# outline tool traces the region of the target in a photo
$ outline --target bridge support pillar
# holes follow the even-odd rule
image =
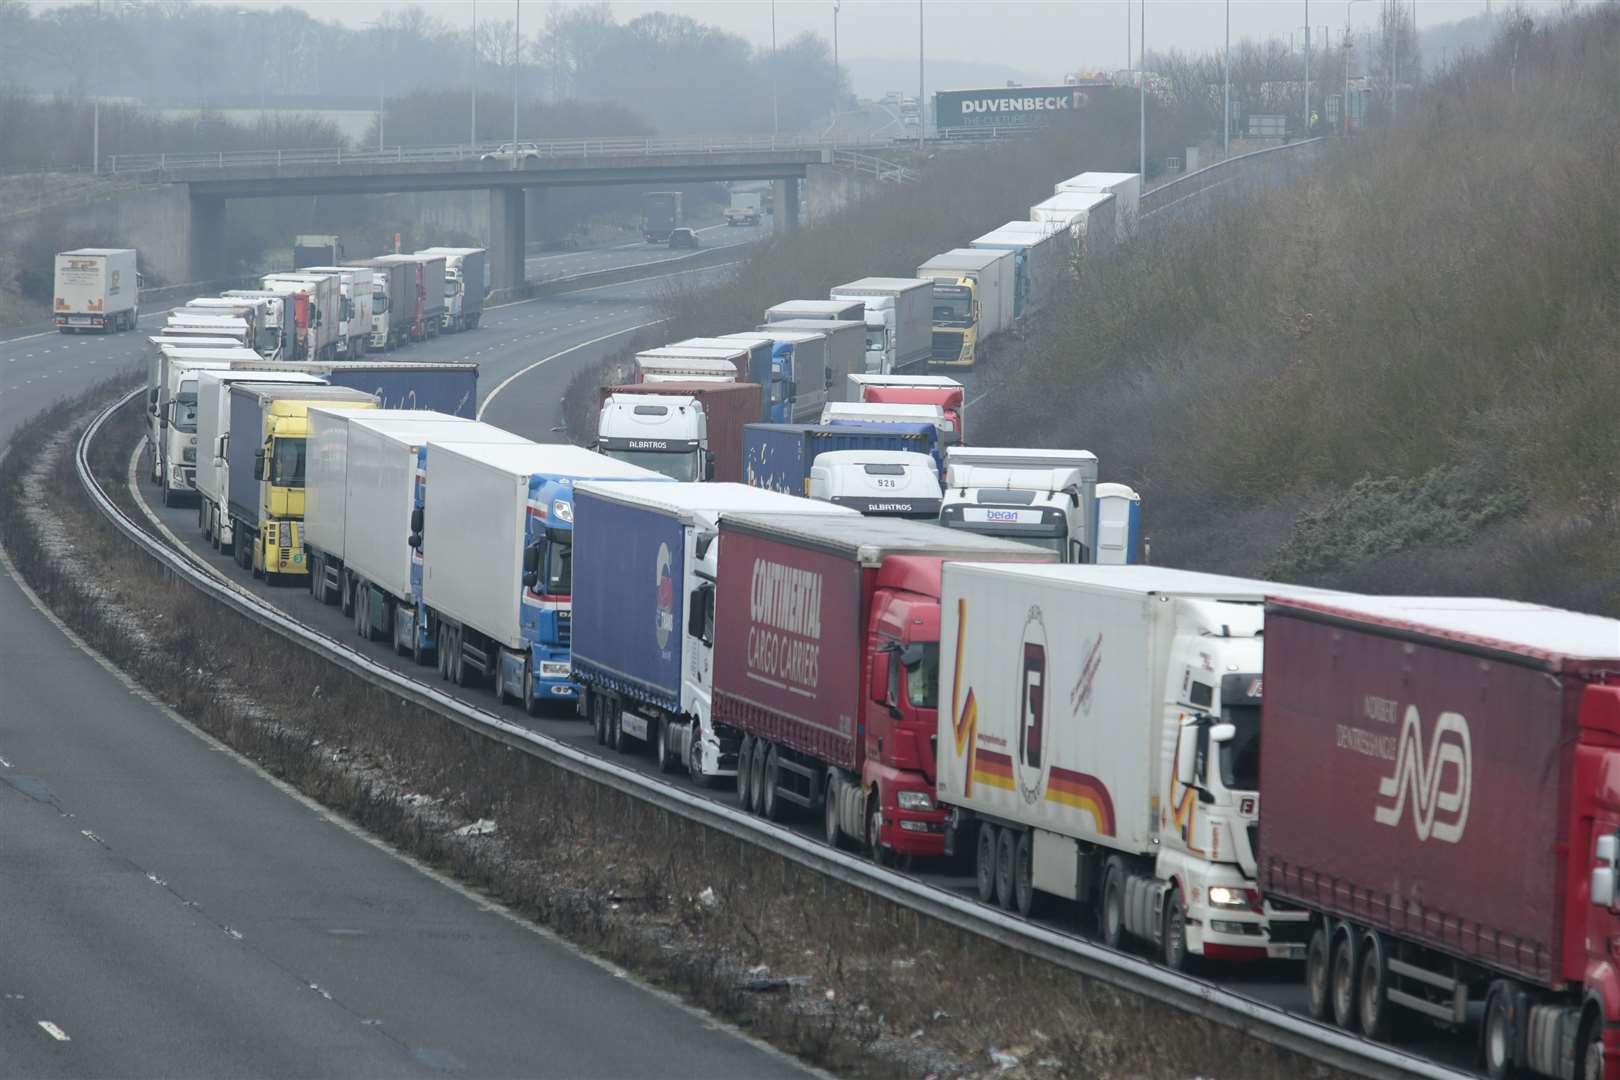
[[[783,187],[783,204],[784,219],[782,226],[787,232],[795,231],[799,228],[801,213],[801,180],[797,178],[791,178],[781,182]]]
[[[544,220],[547,201],[547,187],[531,187],[524,189],[526,196],[526,239],[530,242],[538,242],[544,239]]]
[[[225,216],[225,199],[218,197],[189,195],[188,222],[186,231],[188,248],[185,282],[214,282],[224,278],[226,269],[225,248],[226,227]]]
[[[524,188],[515,186],[490,189],[490,232],[489,255],[491,290],[504,295],[512,295],[514,290],[521,290],[525,283],[526,197]]]

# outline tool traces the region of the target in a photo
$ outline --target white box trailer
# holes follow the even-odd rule
[[[355,616],[357,630],[372,636],[379,632],[391,637],[397,651],[410,653],[416,638],[412,581],[413,550],[408,541],[415,501],[419,449],[430,437],[449,438],[481,426],[475,421],[427,410],[350,410],[313,407],[309,411],[309,443],[305,491],[305,538],[313,593],[322,603],[341,602],[343,613]]]
[[[932,348],[932,280],[916,278],[867,277],[830,289],[829,298],[837,303],[858,300],[863,303],[866,331],[865,374],[905,373],[914,367],[926,367]]]
[[[977,338],[981,342],[1011,327],[1015,317],[1016,267],[1013,255],[1010,251],[987,251],[970,248],[956,248],[933,257],[919,267],[916,274],[920,278],[953,282],[966,278],[975,282],[979,308]]]
[[[847,400],[848,375],[865,373],[866,325],[863,317],[852,320],[788,319],[768,324],[759,329],[774,336],[795,332],[820,333],[826,336],[826,365],[824,370],[807,374],[795,351],[794,377],[799,400],[808,392],[821,396],[822,402]]]
[[[306,272],[337,275],[340,284],[339,328],[335,347],[337,356],[353,359],[368,353],[372,333],[375,281],[379,272],[369,267],[337,266],[308,267]]]
[[[1303,913],[1277,913],[1258,899],[1252,838],[1259,817],[1258,758],[1265,599],[1289,586],[1157,567],[946,563],[942,577],[937,798],[947,810],[947,851],[972,850],[978,867],[980,898],[1028,913],[1041,893],[1097,905],[1107,944],[1118,948],[1126,934],[1156,943],[1174,967],[1191,954],[1230,959],[1303,956]]]
[[[1084,251],[1105,249],[1116,243],[1118,236],[1114,198],[1111,194],[1071,191],[1066,191],[1035,204],[1030,211],[1030,221],[1060,225],[1068,229]]]
[[[1014,222],[1003,226],[971,241],[971,247],[982,250],[1006,250],[1014,253],[1016,276],[1015,311],[1017,318],[1045,304],[1065,278],[1071,275],[1075,244],[1065,229],[1049,227],[1046,223]]]
[[[243,369],[198,372],[198,449],[196,467],[196,484],[199,497],[199,528],[218,550],[231,544],[228,507],[229,471],[225,456],[230,430],[230,389],[235,384],[295,383],[316,386],[326,385],[325,380],[305,372]],[[254,433],[253,441],[256,445],[260,434]]]
[[[228,370],[235,364],[243,364],[250,360],[262,363],[252,350],[232,345],[214,348],[197,348],[165,344],[158,347],[149,365],[148,376],[149,387],[155,382],[155,391],[148,391],[150,400],[148,441],[153,450],[153,476],[160,486],[164,505],[169,506],[195,495],[198,439],[198,373],[205,370]]]
[[[133,249],[85,248],[56,254],[54,262],[53,317],[55,326],[64,334],[90,329],[105,332],[133,329],[138,321],[138,291],[137,252]]]
[[[328,361],[334,358],[340,329],[341,279],[335,274],[299,273],[268,274],[260,281],[263,289],[302,292],[309,298],[307,324],[299,328],[302,338],[299,360]]]
[[[1117,238],[1122,242],[1135,232],[1138,217],[1141,191],[1140,174],[1130,173],[1086,172],[1055,184],[1054,196],[1066,192],[1107,193],[1114,197],[1114,214]]]

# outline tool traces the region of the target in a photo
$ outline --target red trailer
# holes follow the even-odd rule
[[[1328,603],[1275,599],[1266,608],[1259,883],[1270,899],[1307,908],[1314,918],[1305,976],[1311,1012],[1375,1038],[1387,1035],[1393,1016],[1404,1009],[1461,1029],[1471,1001],[1485,1001],[1482,1047],[1489,1076],[1502,1077],[1524,1068],[1549,1076],[1620,1078],[1620,926],[1615,881],[1620,865],[1620,622],[1527,604],[1482,599],[1337,597]]]
[[[711,719],[741,737],[738,790],[743,806],[775,820],[789,804],[822,811],[829,844],[846,835],[865,842],[879,862],[900,855],[942,855],[944,814],[934,801],[941,564],[947,560],[1051,562],[1053,553],[1018,543],[895,518],[728,515],[720,523]]]

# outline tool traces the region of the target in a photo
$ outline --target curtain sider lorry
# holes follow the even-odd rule
[[[700,786],[735,775],[740,738],[736,731],[718,732],[711,717],[718,521],[731,512],[854,515],[825,504],[732,483],[608,484],[581,483],[575,490],[575,524],[578,553],[574,573],[573,675],[583,688],[579,710],[595,724],[598,741],[625,751],[629,738],[652,744],[662,772],[683,767]]]
[[[1280,587],[1272,583],[1148,567],[950,565],[943,574],[937,798],[946,809],[946,850],[973,854],[979,898],[1027,915],[1049,894],[1096,909],[1105,945],[1120,949],[1128,936],[1156,946],[1168,967],[1182,968],[1188,956],[1248,960],[1303,957],[1306,929],[1303,912],[1276,909],[1262,899],[1255,882],[1254,827],[1260,811],[1258,759],[1265,597]]]
[[[272,385],[295,384],[305,387],[327,386],[324,380],[309,372],[244,368],[198,371],[198,450],[196,466],[196,479],[199,498],[199,530],[215,549],[226,554],[234,554],[234,540],[229,505],[230,463],[225,451],[231,435],[230,391],[233,385],[243,383]],[[251,433],[244,438],[251,444],[256,440]]]
[[[1484,1071],[1492,1077],[1533,1074],[1613,1080],[1620,1075],[1620,913],[1616,889],[1620,844],[1620,621],[1496,599],[1334,597],[1318,600],[1281,596],[1268,603],[1265,642],[1266,681],[1261,734],[1260,886],[1269,896],[1309,911],[1311,930],[1304,973],[1308,1011],[1374,1038],[1385,1037],[1394,1021],[1414,1013],[1457,1029],[1479,1021]]]
[[[422,518],[412,522],[414,535],[423,552],[422,591],[430,635],[436,641],[440,675],[460,685],[492,684],[500,701],[515,698],[536,714],[545,701],[573,702],[579,690],[569,677],[572,616],[573,483],[581,480],[668,483],[663,475],[569,444],[475,444],[428,440]]]
[[[946,531],[932,524],[893,518],[732,514],[720,520],[712,711],[718,730],[740,733],[738,793],[744,809],[777,819],[788,804],[822,813],[826,841],[835,845],[843,835],[863,842],[880,864],[898,855],[934,856],[942,854],[944,816],[934,802],[935,673],[938,665],[940,567],[947,559],[1049,561],[1051,553],[1006,541]]]

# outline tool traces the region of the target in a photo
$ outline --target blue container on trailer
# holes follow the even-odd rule
[[[403,362],[371,364],[361,361],[350,364],[336,364],[323,375],[331,385],[348,387],[377,395],[380,409],[424,409],[470,419],[476,418],[478,364],[419,364]]]
[[[938,464],[937,430],[930,424],[852,424],[839,423],[827,425],[789,424],[750,424],[744,428],[742,481],[752,486],[807,497],[811,466],[818,454],[840,450],[896,450],[930,454]]]

